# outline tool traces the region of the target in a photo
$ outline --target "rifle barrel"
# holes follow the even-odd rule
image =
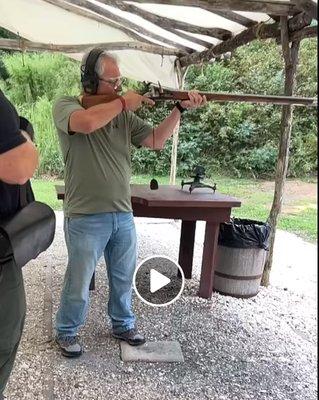
[[[207,101],[226,102],[232,101],[235,102],[243,102],[258,103],[262,104],[266,103],[284,105],[312,106],[317,106],[317,99],[315,98],[300,97],[284,96],[260,95],[246,94],[235,94],[218,92],[214,93],[208,92],[199,92],[199,94],[206,96]],[[188,95],[186,91],[168,91],[164,90],[163,93],[159,93],[155,95],[150,96],[151,99],[155,101],[182,101],[188,99]]]

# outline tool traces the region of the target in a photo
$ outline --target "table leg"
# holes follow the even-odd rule
[[[89,290],[93,291],[94,289],[95,291],[95,271],[92,276],[89,288]]]
[[[186,279],[191,279],[192,275],[193,256],[194,248],[195,237],[196,221],[182,221],[180,241],[179,256],[179,264],[182,268]]]
[[[219,223],[207,222],[206,223],[205,235],[203,253],[201,274],[199,292],[199,296],[205,298],[210,299],[212,294],[213,288],[213,284],[215,264],[216,256],[218,241],[219,227]]]

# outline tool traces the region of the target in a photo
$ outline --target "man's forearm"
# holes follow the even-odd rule
[[[38,153],[34,145],[30,140],[26,140],[28,141],[8,151],[0,156],[0,180],[10,184],[23,184],[32,177],[38,164]]]
[[[93,118],[95,120],[99,122],[97,122],[98,128],[99,128],[104,126],[122,112],[122,104],[119,99],[116,99],[109,103],[100,104],[95,106],[94,106],[88,110],[87,110]]]
[[[154,149],[161,149],[164,147],[165,143],[173,134],[177,124],[179,122],[181,114],[179,110],[175,106],[174,108],[168,117],[167,117],[160,123],[158,127],[154,129],[154,138],[152,134],[144,140],[143,145],[149,148]]]
[[[69,124],[69,128],[70,132],[77,132],[87,134],[93,133],[96,130],[101,128],[106,125],[118,115],[122,112],[123,107],[121,101],[117,99],[107,103],[99,104],[91,107],[85,110],[78,110],[73,112],[70,117]]]

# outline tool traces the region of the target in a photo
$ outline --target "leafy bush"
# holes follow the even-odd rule
[[[63,163],[57,136],[52,117],[52,105],[54,100],[63,94],[74,95],[79,94],[79,68],[78,63],[61,55],[44,53],[38,54],[15,54],[11,55],[7,54],[3,56],[2,61],[9,76],[5,81],[0,82],[2,88],[6,94],[17,108],[19,113],[29,119],[33,124],[35,131],[35,140],[40,153],[40,158],[41,162],[38,171],[39,176],[45,174],[62,176],[63,172]]]
[[[15,105],[20,105],[25,104],[30,105],[35,103],[44,96],[51,102],[56,98],[64,94],[70,94],[68,95],[78,94],[79,90],[79,67],[77,63],[58,54],[51,54],[43,53],[39,54],[17,54],[5,56],[3,60],[10,77],[5,82],[5,91]]]
[[[59,146],[58,137],[54,125],[52,117],[52,102],[47,97],[43,96],[36,101],[31,107],[20,107],[20,113],[30,120],[32,122],[35,129],[35,139],[40,155],[40,165],[38,171],[37,170],[38,175],[52,175],[63,176],[63,161],[61,152]]]

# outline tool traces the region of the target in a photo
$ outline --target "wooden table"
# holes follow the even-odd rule
[[[149,185],[131,185],[131,198],[134,217],[146,217],[176,219],[182,220],[179,253],[179,262],[184,272],[186,279],[190,279],[192,275],[193,257],[196,225],[196,221],[201,220],[206,221],[199,292],[199,296],[205,298],[210,298],[212,294],[214,273],[219,230],[219,224],[230,220],[231,211],[232,207],[240,207],[241,203],[238,199],[218,193],[214,193],[209,189],[196,189],[190,194],[187,186],[182,190],[179,186],[160,185],[158,190],[150,190]],[[56,186],[57,195],[58,199],[64,199],[64,186]]]

